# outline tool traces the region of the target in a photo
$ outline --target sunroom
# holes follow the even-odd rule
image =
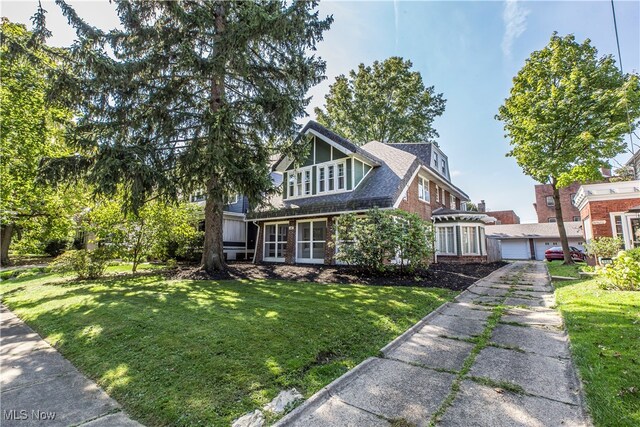
[[[432,213],[435,230],[436,262],[465,262],[474,261],[483,262],[487,260],[487,253],[485,233],[485,225],[490,217],[485,214],[477,212],[453,210],[444,208],[439,208]]]

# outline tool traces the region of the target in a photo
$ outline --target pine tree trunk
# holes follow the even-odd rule
[[[224,260],[223,245],[223,204],[221,196],[220,198],[221,191],[218,187],[218,182],[214,176],[207,182],[207,197],[205,205],[205,226],[204,247],[202,261],[202,267],[207,273],[211,274],[215,272],[226,270],[226,264]]]
[[[9,253],[9,249],[12,237],[13,237],[14,225],[13,223],[9,223],[1,226],[0,238],[1,254],[0,265],[5,266],[10,264]]]
[[[567,265],[574,264],[572,259],[567,236],[563,220],[559,189],[557,187],[557,183],[554,178],[552,183],[553,189],[553,196],[555,208],[556,220],[557,225],[560,237],[562,249],[563,249],[564,260],[563,264]]]
[[[218,271],[226,271],[223,249],[223,192],[220,186],[219,177],[213,174],[207,182],[206,188],[205,219],[205,226],[204,247],[202,261],[202,267],[207,273],[211,274]],[[218,112],[223,106],[225,93],[224,82],[224,70],[219,70],[217,75],[212,76],[210,94],[210,102],[212,113]],[[216,35],[219,36],[225,31],[225,7],[224,3],[220,3],[216,9],[216,16],[215,25]],[[213,55],[217,54],[214,45],[214,50]]]

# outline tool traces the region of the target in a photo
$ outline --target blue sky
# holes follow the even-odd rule
[[[367,64],[395,55],[411,60],[427,85],[434,85],[437,92],[442,92],[448,101],[445,112],[434,124],[440,135],[438,142],[449,157],[454,183],[468,193],[473,201],[486,200],[488,210],[514,209],[524,222],[535,222],[533,180],[522,174],[514,159],[504,157],[510,146],[503,134],[501,123],[493,118],[510,89],[512,79],[532,51],[544,48],[554,30],[563,35],[572,32],[579,41],[590,38],[601,54],[613,54],[617,57],[610,1],[470,2],[370,2],[347,2],[325,1],[320,4],[320,13],[334,15],[334,24],[318,47],[318,52],[327,62],[327,80],[310,91],[313,99],[308,111],[313,119],[313,107],[322,105],[330,84],[337,75],[346,73],[361,63]],[[640,72],[640,1],[615,1],[624,71]],[[80,14],[98,27],[107,28],[115,26],[117,22],[112,6],[104,2],[73,2]],[[49,12],[49,25],[54,34],[51,43],[58,45],[68,45],[74,38],[55,5],[42,1]],[[0,14],[14,21],[28,23],[36,2],[3,2]],[[622,163],[629,155],[621,155],[618,159]]]

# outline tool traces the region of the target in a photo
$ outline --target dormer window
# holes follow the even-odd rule
[[[442,172],[445,176],[446,174],[446,162],[443,158],[442,163]]]
[[[437,170],[438,164],[438,153],[434,152],[433,155],[434,153],[434,165]]]

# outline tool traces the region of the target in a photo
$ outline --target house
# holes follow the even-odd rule
[[[539,184],[535,186],[535,202],[533,205],[536,211],[538,219],[538,223],[555,223],[556,219],[555,204],[553,196],[553,186],[550,184]],[[575,182],[570,185],[559,190],[563,219],[565,222],[580,221],[580,213],[574,202],[575,197],[581,185],[579,182]]]
[[[481,200],[477,206],[479,212],[487,214],[489,218],[486,223],[489,224],[519,224],[520,220],[519,216],[512,210],[486,211],[486,205],[485,200]]]
[[[489,240],[500,240],[502,259],[529,259],[544,260],[544,253],[549,248],[561,245],[557,223],[533,223],[529,224],[487,225],[486,229],[486,235]],[[581,222],[565,222],[564,224],[570,246],[576,247],[584,251],[584,240]]]
[[[640,151],[636,151],[625,165],[627,167],[632,169],[633,173],[633,178],[637,180],[640,180]]]
[[[299,138],[305,140],[308,156],[298,164],[284,154],[275,164],[272,173],[282,176],[279,195],[270,200],[270,208],[249,213],[248,219],[258,225],[258,233],[255,261],[262,262],[336,264],[335,254],[340,243],[334,226],[340,215],[348,212],[363,213],[373,208],[388,209],[397,208],[415,213],[425,220],[435,222],[438,260],[486,260],[484,225],[485,214],[463,211],[461,203],[468,201],[469,197],[452,183],[449,171],[449,159],[437,145],[428,142],[420,143],[387,144],[374,141],[360,147],[311,120],[302,130]]]
[[[575,201],[580,213],[584,228],[584,236],[587,242],[594,238],[603,237],[619,237],[623,240],[625,249],[640,247],[640,180],[632,181],[610,182],[582,185],[578,190]]]
[[[241,195],[234,195],[223,208],[223,249],[226,260],[248,260],[253,258],[255,248],[257,232],[257,227],[252,223],[246,221],[246,215],[249,210],[249,206],[248,199]],[[204,211],[205,197],[204,192],[199,192],[190,196],[190,201],[202,206],[203,213]],[[200,223],[200,229],[204,231],[204,218]]]

